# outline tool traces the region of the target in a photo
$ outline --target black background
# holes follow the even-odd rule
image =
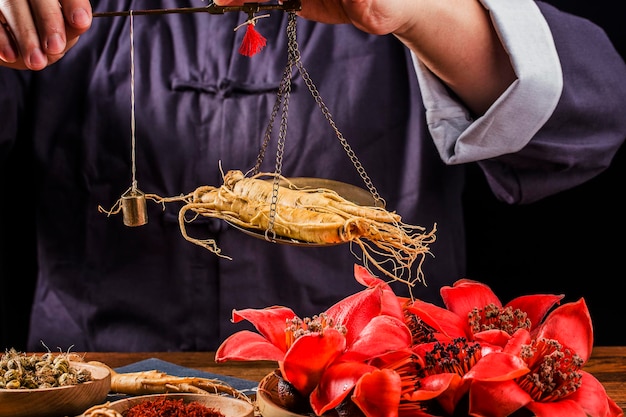
[[[626,345],[626,334],[620,321],[624,314],[620,307],[626,304],[624,292],[626,245],[620,240],[626,237],[626,207],[623,181],[626,177],[626,150],[623,146],[610,169],[585,184],[528,206],[509,206],[495,200],[489,191],[482,175],[475,165],[468,165],[468,182],[464,199],[468,241],[468,277],[489,284],[503,302],[522,294],[549,293],[565,294],[565,301],[574,301],[584,296],[595,324],[595,345]],[[0,349],[14,347],[19,350],[25,350],[30,305],[33,294],[36,272],[34,233],[34,210],[30,196],[33,185],[29,183],[29,168],[22,157],[29,150],[18,148],[11,164],[0,167],[0,193],[3,197],[0,206]],[[622,56],[626,56],[626,34],[618,20],[621,11],[616,0],[587,1],[583,0],[551,0],[556,6],[589,19],[604,27]]]

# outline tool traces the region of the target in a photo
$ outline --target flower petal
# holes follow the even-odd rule
[[[298,316],[289,308],[280,306],[275,306],[262,309],[251,309],[233,310],[232,317],[232,322],[237,323],[243,320],[247,320],[271,343],[286,353],[288,347],[285,336],[286,321]]]
[[[363,285],[369,288],[380,286],[383,290],[383,305],[381,310],[381,314],[390,315],[402,319],[403,315],[402,305],[408,300],[403,297],[398,297],[387,283],[381,279],[373,275],[365,268],[359,265],[355,264],[354,269],[354,275],[356,280]]]
[[[496,329],[491,329],[475,333],[473,336],[474,341],[479,342],[483,345],[490,345],[498,347],[502,347],[506,345],[509,341],[511,337],[507,332],[502,330]]]
[[[430,375],[420,379],[420,388],[406,395],[406,398],[411,401],[424,401],[433,399],[438,397],[447,390],[458,388],[462,382],[461,378],[459,375],[452,373],[442,373],[438,374]]]
[[[345,350],[346,344],[346,340],[342,333],[334,329],[327,329],[322,333],[312,333],[299,337],[293,344],[286,354],[283,362],[279,363],[280,370],[284,378],[292,384],[301,394],[306,396],[310,394],[318,383],[326,368]]]
[[[511,380],[526,374],[530,371],[525,362],[519,356],[502,352],[495,352],[482,357],[465,375],[465,379],[487,381],[502,381]]]
[[[575,402],[568,399],[551,402],[531,402],[526,407],[537,417],[587,417],[587,415],[583,409]],[[593,415],[592,415],[592,417],[598,417]]]
[[[403,322],[393,317],[385,315],[374,317],[362,331],[352,345],[348,346],[346,352],[341,358],[342,361],[364,361],[391,351],[401,350],[409,347],[412,340],[411,332]]]
[[[382,306],[383,292],[380,286],[367,289],[351,295],[345,298],[329,308],[326,312],[327,316],[333,320],[336,324],[340,324],[346,328],[346,334],[347,344],[351,345],[361,332],[373,318],[381,314]]]
[[[574,350],[583,360],[586,363],[591,354],[593,346],[593,330],[591,317],[583,297],[577,301],[561,305],[551,312],[540,327],[536,330],[537,334],[533,334],[534,337],[541,338],[554,339]]]
[[[435,398],[441,406],[449,415],[455,415],[455,410],[460,401],[468,391],[471,381],[463,380],[462,377],[457,374],[447,373],[449,374],[441,374],[437,376],[449,378],[448,387]],[[424,379],[429,379],[433,377],[428,377]],[[446,379],[441,378],[443,382]]]
[[[320,415],[340,404],[352,391],[358,380],[365,374],[376,370],[377,368],[363,363],[347,362],[332,365],[327,368],[318,385],[313,391],[310,396],[311,405],[316,414]]]
[[[468,325],[467,318],[463,318],[452,312],[444,308],[417,299],[414,303],[407,308],[408,311],[416,315],[428,325],[432,327],[438,332],[452,339],[460,337],[467,337]]]
[[[527,316],[531,323],[531,330],[539,326],[546,315],[554,305],[558,304],[564,297],[564,295],[541,294],[537,295],[529,295],[517,297],[505,305],[526,312]]]
[[[499,307],[502,307],[501,302],[489,286],[473,280],[467,279],[462,279],[457,281],[452,286],[445,286],[440,289],[441,296],[446,307],[461,317],[466,318],[471,311],[475,308],[482,308],[490,304],[494,304]]]
[[[478,381],[473,381],[469,391],[470,398],[469,409],[469,415],[496,417],[505,417],[525,406],[532,401],[531,397],[513,381],[496,382]]]
[[[397,417],[400,400],[401,390],[401,380],[399,375],[394,371],[387,369],[377,370],[370,373],[363,375],[356,385],[352,399],[355,404],[363,411],[366,416]]]
[[[259,360],[282,361],[285,353],[279,348],[257,333],[245,330],[233,334],[221,343],[216,353],[215,361],[219,363],[231,360]]]
[[[580,405],[587,415],[594,417],[622,417],[624,414],[623,410],[608,396],[604,387],[594,376],[585,371],[581,371],[583,375],[582,384],[574,393],[566,398],[574,401]]]
[[[358,282],[367,287],[370,288],[374,287],[382,283],[386,282],[375,276],[368,270],[364,267],[356,264],[354,266],[354,276],[357,281]]]
[[[514,354],[519,355],[522,349],[523,345],[530,344],[532,340],[530,332],[526,329],[522,328],[517,330],[510,338],[503,350],[505,352]]]

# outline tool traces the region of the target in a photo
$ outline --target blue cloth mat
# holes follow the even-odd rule
[[[154,358],[144,360],[115,369],[116,372],[122,373],[137,372],[155,370],[166,373],[169,375],[183,377],[196,377],[212,379],[217,379],[228,384],[232,387],[242,392],[247,395],[252,395],[256,393],[258,383],[254,381],[206,372],[177,365],[169,362]],[[109,394],[106,401],[114,401],[128,397],[125,395],[115,394]]]

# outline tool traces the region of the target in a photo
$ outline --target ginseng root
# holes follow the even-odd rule
[[[412,277],[411,268],[416,260],[422,260],[424,255],[429,253],[428,244],[435,240],[435,226],[429,233],[422,227],[404,224],[398,214],[379,207],[359,205],[345,199],[330,189],[301,189],[290,185],[278,187],[278,194],[274,195],[274,184],[266,178],[273,178],[274,174],[259,174],[247,178],[241,171],[233,170],[226,173],[222,187],[205,186],[197,188],[179,212],[179,222],[182,234],[189,241],[204,247],[223,257],[214,240],[195,239],[187,234],[185,224],[189,221],[186,214],[191,211],[198,215],[222,219],[242,228],[266,233],[270,230],[277,236],[311,244],[355,243],[362,249],[364,263],[373,265],[387,276],[411,285],[424,279],[419,268],[417,277]]]
[[[110,392],[114,393],[132,395],[139,395],[169,393],[221,394],[226,394],[230,396],[250,402],[250,398],[242,392],[237,390],[226,383],[216,379],[211,379],[196,377],[182,377],[174,376],[155,370],[126,373],[119,373],[101,362],[93,361],[89,363],[109,368],[111,375],[111,387]]]
[[[185,203],[179,212],[179,224],[182,235],[186,240],[203,247],[217,255],[229,259],[221,250],[214,239],[198,239],[188,235],[185,225],[200,216],[222,219],[242,229],[264,233],[267,240],[276,241],[276,237],[290,239],[294,243],[322,245],[346,243],[358,245],[362,252],[361,258],[366,267],[372,265],[392,280],[404,282],[412,287],[417,282],[424,282],[421,266],[425,255],[430,253],[428,245],[435,241],[436,224],[429,232],[424,227],[404,224],[400,216],[381,207],[360,205],[347,200],[334,191],[326,188],[298,188],[283,177],[279,177],[280,183],[276,182],[276,175],[271,173],[261,173],[247,178],[240,170],[230,170],[224,176],[223,186],[202,186],[187,195],[165,198],[146,193],[145,198],[163,204],[176,201]],[[98,208],[111,215],[120,211],[119,202],[111,211]],[[418,260],[415,277],[412,267]],[[188,212],[193,212],[194,216],[188,217]]]

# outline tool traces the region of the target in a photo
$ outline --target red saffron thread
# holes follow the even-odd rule
[[[183,403],[183,399],[169,399],[165,397],[161,397],[154,400],[150,400],[142,402],[133,406],[123,413],[123,417],[226,417],[219,411],[196,402]]]

